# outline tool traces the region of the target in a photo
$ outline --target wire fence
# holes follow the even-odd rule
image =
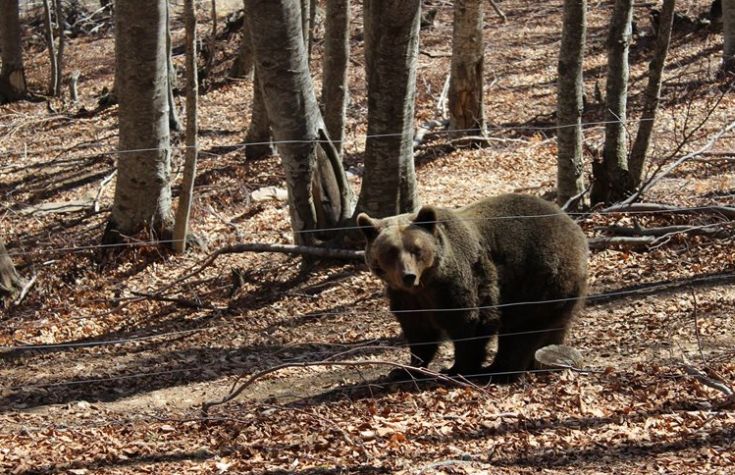
[[[624,120],[612,120],[592,121],[570,124],[542,126],[487,126],[488,140],[499,139],[504,139],[504,137],[493,137],[491,133],[510,132],[551,132],[566,128],[572,128],[580,126],[584,128],[597,128],[616,123],[641,123],[655,120],[650,118],[628,118]],[[69,146],[62,146],[27,149],[29,148],[0,151],[0,158],[11,157],[25,157],[31,155],[38,155],[53,152],[66,152],[74,150],[89,148],[98,148],[108,145],[104,142],[95,142]],[[217,145],[218,147],[236,150],[251,146],[298,144],[319,144],[340,143],[336,140],[323,140],[316,137],[312,139],[255,141]],[[183,150],[198,146],[188,146],[184,143],[165,147],[157,147],[130,149],[109,148],[87,155],[79,155],[72,158],[79,159],[115,154],[121,155],[175,149]],[[423,135],[424,137],[449,136],[456,134],[478,132],[478,128],[457,129],[427,130]],[[400,132],[394,133],[366,134],[360,137],[365,140],[374,139],[387,139],[404,137],[406,133]],[[0,169],[21,169],[23,165],[3,165]],[[343,140],[345,143],[358,141],[356,137]],[[0,125],[0,128],[11,128],[12,124]],[[45,162],[49,164],[55,163],[56,159]],[[33,164],[37,166],[45,164],[41,162]],[[418,129],[425,129],[419,125]]]
[[[219,325],[212,325],[200,328],[159,333],[104,340],[72,342],[52,344],[0,346],[0,354],[12,352],[67,349],[75,349],[136,343],[147,340],[182,336],[202,332],[237,327],[238,323],[227,323]],[[598,293],[580,297],[575,297],[512,302],[470,307],[444,308],[431,308],[418,310],[427,313],[489,310],[525,306],[580,301],[593,302],[597,300],[606,300],[612,297],[621,297],[637,295],[646,295],[661,290],[671,290],[669,282],[648,287]],[[289,320],[296,320],[304,318],[319,318],[350,315],[373,314],[385,314],[389,311],[377,312],[371,309],[350,309],[336,311],[314,312],[285,316]],[[713,282],[735,280],[735,272],[708,276],[696,276],[690,285],[701,285]],[[564,328],[549,328],[545,329],[511,332],[500,332],[494,335],[501,337],[556,332]],[[451,339],[457,342],[469,341],[488,338],[488,334],[472,337]],[[417,346],[438,344],[448,340],[440,339],[421,342]],[[389,312],[394,314],[407,313],[416,313],[416,310],[396,310]],[[333,344],[337,346],[350,346],[345,344]],[[316,341],[312,344],[324,344]]]
[[[716,216],[719,209],[729,210],[729,208],[718,203],[712,205],[688,207],[673,207],[665,209],[640,210],[632,209],[611,210],[607,211],[603,210],[584,212],[564,212],[528,215],[516,215],[481,218],[454,218],[450,221],[461,222],[494,221],[503,221],[527,219],[538,219],[551,218],[566,215],[574,217],[603,216],[621,216],[625,215],[638,216],[650,216],[689,213],[695,214],[710,211]],[[7,255],[11,257],[46,255],[52,253],[77,253],[98,250],[104,250],[120,248],[152,247],[171,244],[183,241],[174,239],[157,239],[146,241],[133,241],[117,243],[54,247],[45,247],[29,251],[8,251]],[[357,225],[349,225],[316,229],[295,230],[296,234],[325,233],[330,233],[342,231],[355,231],[363,228]],[[49,246],[54,242],[32,242],[33,247]],[[434,223],[444,223],[450,220],[438,220]],[[248,244],[242,241],[231,245]],[[735,207],[731,210],[735,213]]]

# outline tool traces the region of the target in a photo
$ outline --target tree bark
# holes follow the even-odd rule
[[[316,190],[327,191],[334,188],[331,184],[337,183],[341,193],[337,197],[318,194],[322,206],[327,198],[330,216],[342,217],[351,212],[348,186],[341,166],[331,168],[332,176],[320,175],[320,186],[314,186],[317,160],[325,160],[329,157],[319,158],[317,141],[324,126],[318,107],[308,67],[301,20],[301,6],[298,0],[246,0],[246,19],[251,32],[256,69],[262,94],[275,139],[279,144],[279,152],[285,169],[294,239],[297,244],[308,244],[314,242],[315,236],[310,231],[323,227],[319,221],[314,198]]]
[[[253,94],[251,110],[251,118],[245,138],[246,145],[245,150],[246,159],[254,160],[262,158],[266,156],[275,154],[275,150],[271,142],[271,130],[268,115],[263,97],[257,66],[254,65],[253,82]]]
[[[557,145],[557,203],[561,206],[573,197],[579,195],[585,189],[582,150],[583,135],[581,126],[583,107],[583,65],[586,31],[586,0],[564,0],[564,16],[558,68],[557,111],[558,120]]]
[[[629,161],[630,175],[633,188],[640,185],[658,106],[659,102],[663,71],[669,47],[674,15],[675,0],[664,0],[659,22],[658,33],[653,57],[649,65],[649,72],[648,83],[644,95],[644,102],[643,111],[635,140],[633,144]]]
[[[611,203],[624,198],[632,189],[628,167],[626,137],[626,128],[627,83],[629,74],[628,55],[632,32],[632,22],[633,0],[616,0],[611,21],[607,43],[608,53],[608,62],[606,92],[605,137],[602,163],[593,168],[595,180],[591,195],[593,203]]]
[[[169,228],[171,200],[170,182],[169,115],[167,56],[167,9],[166,0],[129,0],[116,3],[116,52],[119,110],[119,135],[118,170],[113,208],[103,242],[114,242],[120,239],[119,234],[134,234],[146,226],[157,232]]]
[[[196,14],[193,0],[184,0],[184,7],[186,38],[186,75],[187,79],[186,88],[186,150],[183,176],[173,235],[173,246],[176,251],[183,253],[186,249],[186,236],[188,235],[190,210],[193,192],[193,188],[197,165],[198,143],[197,137],[198,131],[197,116],[198,110],[198,91],[196,37]]]
[[[338,153],[342,155],[348,95],[348,64],[350,52],[349,35],[350,11],[350,0],[326,0],[326,14],[323,75],[322,88],[322,99],[324,110],[324,119],[329,136],[333,141]]]
[[[448,101],[450,116],[449,129],[457,131],[456,136],[471,135],[485,135],[485,128],[483,96],[484,45],[483,38],[483,13],[481,0],[455,0],[454,7],[451,70]]]
[[[167,54],[166,58],[167,78],[167,96],[169,104],[169,129],[177,132],[182,129],[176,104],[173,91],[176,83],[176,72],[173,65],[172,54],[172,43],[170,25],[170,7],[168,1],[166,3],[166,44]]]
[[[0,17],[0,52],[2,61],[0,73],[0,103],[17,100],[24,97],[27,92],[27,88],[23,62],[18,0],[0,0],[0,9],[3,13]]]
[[[2,239],[0,239],[0,304],[13,300],[23,288],[26,283],[17,272],[9,255],[8,254]]]
[[[366,73],[368,82],[368,134],[365,153],[365,171],[357,209],[368,212],[371,216],[383,217],[416,210],[418,203],[413,156],[414,110],[415,88],[420,16],[420,0],[366,0],[364,4]]]
[[[247,27],[247,21],[243,20],[241,43],[237,55],[230,70],[230,75],[235,78],[248,79],[252,77],[253,73],[253,62],[251,40],[249,31]]]
[[[723,43],[723,70],[731,73],[735,72],[735,0],[722,0]]]
[[[50,63],[50,76],[48,94],[51,96],[55,95],[55,91],[57,90],[57,86],[60,81],[58,74],[57,58],[53,33],[53,25],[51,8],[48,0],[43,0],[44,10],[44,21],[46,33],[46,40]]]
[[[56,16],[57,24],[58,50],[56,55],[57,57],[55,65],[56,67],[56,78],[55,87],[53,95],[58,98],[61,94],[63,81],[63,62],[65,46],[65,35],[64,31],[65,17],[61,0],[54,0],[54,7]]]

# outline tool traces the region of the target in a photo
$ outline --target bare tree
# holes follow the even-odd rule
[[[324,110],[324,118],[328,133],[341,156],[343,148],[345,117],[348,98],[348,69],[350,50],[349,38],[350,0],[326,0],[326,15],[323,74],[322,89],[322,99]]]
[[[0,237],[0,305],[6,301],[13,300],[24,287],[26,282],[17,272],[10,257],[7,252],[3,241]]]
[[[639,187],[641,180],[660,97],[662,75],[669,47],[674,14],[675,0],[664,0],[660,17],[654,55],[649,65],[649,72],[648,83],[644,95],[644,102],[643,111],[635,140],[633,144],[629,161],[630,175],[633,187]]]
[[[295,242],[307,244],[315,241],[313,233],[308,232],[348,218],[352,211],[350,189],[336,151],[327,140],[321,145],[316,142],[327,139],[308,68],[301,19],[301,6],[299,0],[246,0],[246,17],[253,42],[253,50],[260,87],[275,139],[279,142],[279,151],[286,174],[292,224]],[[331,175],[326,175],[324,167],[319,166],[320,173],[316,175],[317,165],[319,160],[329,160]],[[337,190],[337,197],[331,194],[332,190]],[[322,222],[322,215],[328,218]]]
[[[558,145],[557,192],[557,203],[562,205],[585,190],[582,148],[583,137],[581,123],[583,107],[583,64],[586,30],[586,0],[564,0],[564,16],[558,68],[557,111],[558,121],[557,141]]]
[[[371,216],[382,217],[413,211],[418,205],[413,157],[414,111],[415,88],[421,0],[365,0],[364,5],[366,72],[368,84],[368,125],[365,155],[365,171],[357,209],[368,212]]]
[[[247,21],[243,20],[243,25],[241,31],[241,41],[237,55],[230,70],[230,75],[233,77],[246,79],[251,77],[253,73],[253,64],[251,40],[249,31],[247,27]]]
[[[457,135],[484,135],[485,131],[483,96],[484,49],[483,34],[483,13],[481,0],[455,0],[454,6],[451,71],[449,88],[448,101],[450,116],[450,130],[460,131]]]
[[[167,0],[128,0],[117,2],[115,15],[117,79],[119,107],[119,135],[118,170],[113,207],[103,239],[105,243],[120,241],[120,234],[132,234],[147,226],[154,231],[162,231],[170,227],[171,194],[170,185],[169,114],[167,56]]]
[[[167,0],[166,5],[166,44],[167,54],[166,58],[167,76],[167,96],[169,104],[168,110],[169,114],[169,129],[175,131],[179,131],[182,129],[174,96],[174,91],[176,80],[176,71],[173,64],[172,50],[170,6]]]
[[[602,163],[593,166],[594,180],[591,196],[593,203],[608,203],[620,200],[630,191],[631,187],[627,156],[626,129],[627,84],[629,75],[628,53],[632,34],[632,24],[633,0],[616,0],[611,20],[607,42],[608,58],[606,92],[605,137]]]
[[[18,0],[0,0],[0,10],[2,14],[0,18],[0,51],[2,63],[0,73],[0,103],[19,99],[26,95],[27,89],[23,62]]]
[[[56,19],[57,31],[56,35],[58,39],[57,59],[55,63],[56,69],[56,80],[53,95],[57,97],[61,95],[63,80],[63,61],[66,41],[65,40],[65,14],[63,9],[61,0],[54,0],[54,7]]]
[[[196,15],[194,0],[184,0],[184,9],[186,36],[186,134],[185,142],[186,148],[183,178],[174,227],[173,246],[178,252],[184,252],[186,248],[186,238],[189,228],[188,224],[197,164],[198,144],[197,135],[198,91],[196,37]]]
[[[50,76],[48,94],[54,96],[60,82],[59,71],[57,63],[57,57],[53,29],[52,10],[48,0],[43,0],[44,12],[44,20],[46,35],[46,40],[50,63]]]
[[[722,0],[722,11],[723,33],[723,38],[724,42],[723,47],[723,70],[730,72],[735,72],[735,0]]]

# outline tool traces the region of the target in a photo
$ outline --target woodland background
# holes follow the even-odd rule
[[[153,243],[154,235],[137,234],[100,266],[100,242],[113,202],[118,133],[117,106],[98,106],[113,84],[115,48],[109,15],[94,2],[79,5],[89,18],[67,32],[64,60],[68,73],[78,69],[78,99],[47,95],[49,72],[42,4],[27,1],[20,7],[27,88],[42,98],[0,105],[0,236],[27,292],[0,311],[0,468],[9,473],[539,473],[728,473],[735,462],[732,382],[735,378],[735,258],[732,229],[735,186],[732,79],[721,67],[723,36],[709,20],[710,2],[678,1],[650,154],[648,174],[690,155],[646,193],[646,202],[671,206],[607,211],[600,207],[572,212],[594,244],[590,255],[590,297],[568,341],[583,353],[582,369],[532,374],[514,385],[478,387],[428,376],[425,381],[386,385],[380,378],[391,369],[385,362],[406,362],[407,352],[382,295],[382,287],[354,252],[343,259],[305,259],[281,253],[215,252],[236,243],[293,244],[293,236],[280,157],[271,155],[255,160],[245,158],[246,133],[251,116],[253,81],[229,74],[240,47],[239,2],[217,1],[217,40],[207,43],[213,27],[209,1],[197,6],[201,42],[216,45],[199,87],[199,168],[194,184],[190,227],[203,243],[180,255]],[[417,190],[420,202],[455,207],[501,192],[522,192],[554,199],[557,173],[556,92],[563,2],[496,1],[506,20],[484,2],[486,140],[479,144],[433,130],[414,148]],[[426,0],[418,56],[415,120],[417,127],[443,118],[440,100],[451,60],[452,2]],[[587,47],[584,62],[584,165],[587,175],[603,150],[606,44],[613,1],[588,3]],[[361,2],[354,2],[350,33],[349,102],[342,157],[353,189],[358,191],[364,167],[367,103]],[[637,128],[654,40],[651,18],[657,2],[635,3],[630,59],[628,138]],[[181,3],[171,2],[172,46],[182,85],[184,28]],[[310,67],[317,91],[320,87],[324,12],[317,9]],[[236,381],[266,371],[236,399],[202,414],[202,403],[225,397]],[[178,198],[186,146],[177,134],[172,141],[173,196]],[[452,352],[444,348],[444,367]]]

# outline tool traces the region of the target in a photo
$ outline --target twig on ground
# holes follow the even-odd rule
[[[420,368],[385,360],[351,361],[332,361],[302,362],[297,362],[285,363],[262,370],[250,376],[248,379],[238,386],[237,385],[242,376],[238,377],[227,396],[218,401],[209,401],[202,404],[202,412],[206,416],[210,408],[215,406],[224,404],[234,399],[238,396],[246,389],[262,378],[270,374],[289,368],[305,368],[331,366],[356,367],[365,366],[373,366],[377,365],[388,366],[405,370],[410,374],[420,374],[429,376],[439,381],[451,382],[463,387],[470,387],[478,390],[482,388],[472,383],[424,368]]]

